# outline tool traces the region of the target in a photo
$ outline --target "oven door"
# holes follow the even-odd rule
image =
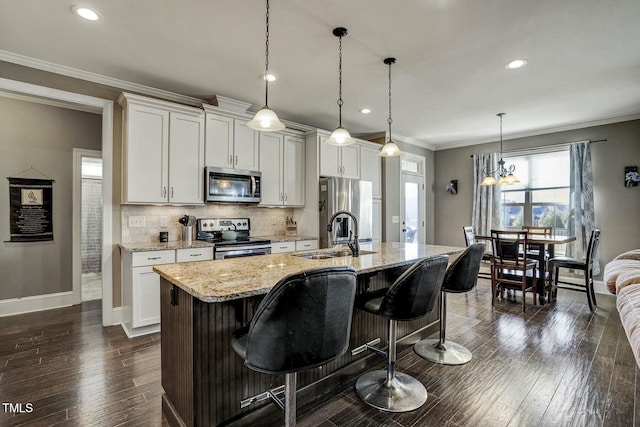
[[[242,246],[216,247],[214,251],[214,259],[227,259],[243,257],[252,256],[266,255],[271,253],[271,245],[245,245],[247,246]]]
[[[206,167],[205,172],[206,193],[205,196],[207,202],[225,202],[248,203],[257,203],[261,202],[260,191],[261,172],[257,171],[245,171],[233,169],[210,167]]]

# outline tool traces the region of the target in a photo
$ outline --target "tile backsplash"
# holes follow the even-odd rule
[[[197,218],[249,218],[251,223],[251,236],[286,235],[286,217],[294,216],[294,208],[263,208],[243,205],[223,204],[204,206],[149,206],[121,205],[121,242],[125,244],[130,243],[143,243],[157,241],[160,231],[169,231],[169,241],[180,241],[182,231],[178,219],[185,215],[191,215]],[[129,219],[132,216],[144,217],[145,222],[144,227],[129,227]],[[161,227],[161,221],[166,216],[167,227]]]

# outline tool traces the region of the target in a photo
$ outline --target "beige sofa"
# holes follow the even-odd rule
[[[609,291],[617,296],[616,303],[622,323],[634,353],[637,362],[640,367],[640,248],[621,254],[605,266],[603,278]]]

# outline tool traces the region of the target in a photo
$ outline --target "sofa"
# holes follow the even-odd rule
[[[619,255],[606,265],[603,274],[603,278],[609,292],[616,295],[616,304],[622,324],[632,348],[637,363],[640,367],[640,249],[635,249]]]

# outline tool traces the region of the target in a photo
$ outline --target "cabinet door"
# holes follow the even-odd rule
[[[361,146],[360,149],[360,164],[362,165],[360,179],[372,182],[372,198],[382,198],[381,189],[381,159],[378,155],[378,150],[374,148]]]
[[[255,171],[259,169],[259,155],[258,132],[252,129],[247,126],[248,121],[236,119],[234,121],[234,140],[233,163],[233,167],[238,169]]]
[[[305,202],[305,150],[304,139],[290,136],[285,136],[283,148],[283,181],[284,201],[285,205],[294,206],[304,206]]]
[[[133,300],[133,313],[132,326],[135,328],[160,323],[160,277],[157,273],[153,272],[153,267],[149,266],[145,267],[139,267],[133,268],[133,278],[132,282]]]
[[[125,170],[126,176],[123,180],[123,202],[128,203],[162,203],[167,201],[168,183],[168,152],[169,130],[169,112],[161,109],[133,104],[129,104],[124,111],[125,146],[124,150]]]
[[[261,190],[261,205],[275,205],[280,206],[283,204],[282,171],[283,170],[282,159],[283,135],[275,133],[261,133],[260,138],[259,169],[262,175]]]
[[[342,172],[340,162],[340,147],[326,143],[327,137],[322,136],[319,138],[320,166],[320,176],[327,176],[340,177]]]
[[[352,144],[352,145],[340,147],[341,152],[341,156],[342,176],[346,178],[360,179],[360,148],[357,144]]]
[[[233,151],[234,129],[234,122],[233,118],[207,113],[205,117],[205,136],[206,140],[205,147],[205,166],[225,167],[228,168],[233,167]]]
[[[185,204],[204,204],[203,178],[204,174],[204,118],[196,116],[171,112],[170,117],[169,160],[169,202]]]

